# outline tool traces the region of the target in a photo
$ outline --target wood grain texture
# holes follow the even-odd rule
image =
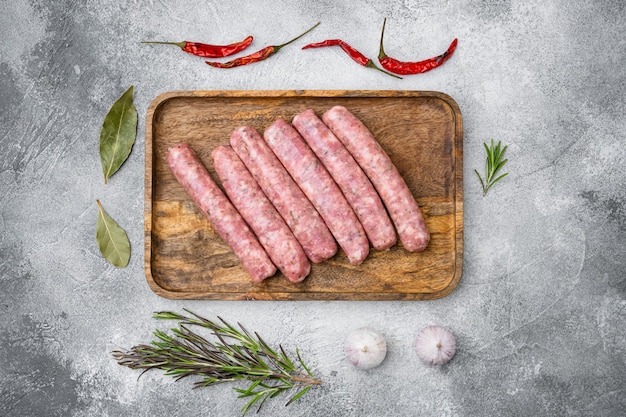
[[[163,94],[154,99],[147,111],[145,179],[144,242],[146,279],[152,290],[160,296],[177,299],[270,300],[416,300],[442,298],[453,291],[461,279],[463,252],[463,134],[461,113],[455,101],[444,93],[424,91],[291,91],[176,91]],[[392,159],[420,205],[431,234],[431,242],[423,253],[409,253],[399,244],[386,251],[371,250],[367,259],[359,266],[351,266],[343,252],[324,262],[313,266],[310,276],[298,284],[291,283],[279,273],[260,284],[252,283],[234,255],[196,208],[169,170],[165,159],[168,147],[180,143],[188,143],[197,153],[219,185],[209,154],[215,146],[228,143],[230,133],[238,126],[248,124],[261,132],[280,116],[290,122],[292,117],[310,107],[320,115],[334,105],[344,105],[365,123]]]

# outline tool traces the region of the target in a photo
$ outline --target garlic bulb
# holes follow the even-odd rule
[[[387,346],[385,338],[378,332],[369,328],[361,328],[355,330],[349,334],[345,341],[345,350],[348,360],[356,367],[360,369],[370,369],[380,365],[386,356]]]
[[[417,336],[415,342],[415,347],[418,357],[428,364],[435,365],[442,365],[448,362],[454,356],[456,349],[456,343],[454,335],[447,329],[441,326],[431,325],[421,330]]]

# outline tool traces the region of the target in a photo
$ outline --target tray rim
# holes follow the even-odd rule
[[[390,301],[399,300],[410,301],[439,299],[449,295],[458,285],[462,276],[464,235],[463,230],[463,124],[460,108],[452,97],[442,92],[429,90],[379,90],[367,89],[365,90],[175,90],[161,93],[150,102],[146,114],[144,183],[144,269],[148,285],[156,295],[170,299],[217,300],[316,301]],[[455,254],[454,276],[448,285],[439,291],[428,293],[401,293],[369,292],[369,297],[351,298],[351,295],[364,293],[300,292],[249,292],[173,291],[161,286],[153,277],[151,260],[152,248],[152,221],[154,162],[153,145],[154,133],[153,129],[155,116],[160,106],[169,100],[180,98],[216,98],[214,97],[244,98],[265,97],[269,98],[344,97],[403,98],[430,97],[440,99],[451,108],[455,122],[454,133],[455,153],[454,162],[455,178],[454,182]]]

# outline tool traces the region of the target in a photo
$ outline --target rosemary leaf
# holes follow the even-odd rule
[[[244,415],[245,415],[254,404],[260,400],[265,396],[266,396],[265,391],[260,391],[262,392],[245,392],[238,396],[238,398],[244,398],[250,396],[253,398],[249,400],[249,402],[244,405],[244,406],[241,410]],[[263,405],[264,401],[262,401],[257,410],[257,414],[259,412],[262,405]]]
[[[304,388],[292,397],[286,404],[287,407],[289,405],[298,399],[308,391],[311,387],[312,386],[307,386]]]
[[[178,321],[178,327],[172,328],[170,334],[157,329],[153,333],[156,339],[149,345],[144,344],[135,346],[128,350],[117,350],[112,353],[113,357],[120,365],[135,369],[141,369],[142,373],[152,369],[161,369],[165,375],[174,377],[176,381],[191,376],[196,376],[202,378],[194,383],[193,388],[205,387],[224,382],[249,381],[250,385],[246,388],[233,387],[239,398],[250,398],[241,410],[244,415],[256,404],[258,412],[268,399],[276,397],[298,387],[299,391],[288,400],[287,406],[301,397],[312,387],[323,382],[314,377],[310,370],[304,363],[297,348],[296,352],[299,368],[289,357],[280,344],[278,350],[272,348],[255,332],[250,332],[238,323],[238,329],[221,318],[215,323],[187,310],[188,316],[172,312],[159,312],[154,314],[153,318]],[[213,342],[192,330],[193,326],[208,329],[217,341]]]
[[[486,196],[487,192],[492,186],[503,178],[509,174],[507,173],[497,176],[499,172],[504,166],[509,159],[502,159],[507,148],[507,146],[502,147],[500,140],[495,146],[492,138],[490,144],[490,145],[483,143],[486,153],[486,163],[484,179],[476,169],[474,170],[481,184],[483,191],[483,196]]]
[[[310,377],[313,377],[312,373],[302,360],[298,349],[296,347],[296,354],[299,362],[303,368]]]

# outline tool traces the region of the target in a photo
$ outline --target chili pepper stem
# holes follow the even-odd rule
[[[399,76],[391,73],[380,68],[373,63],[374,62],[370,60],[365,66],[371,68],[375,69],[383,73],[398,79],[402,79],[403,78]]]
[[[382,28],[380,40],[379,53],[378,58],[379,60],[384,58],[387,56],[384,50],[383,43],[384,34],[386,22],[386,18],[385,16]]]
[[[309,29],[303,33],[287,42],[280,45],[275,45],[274,48],[274,53],[276,52],[283,47],[284,47],[296,41],[304,36],[320,25],[321,22],[317,22],[316,24]]]
[[[172,42],[154,41],[143,41],[140,43],[145,44],[158,44],[175,45],[181,48],[181,49],[184,48],[187,42],[184,41],[180,42]]]

